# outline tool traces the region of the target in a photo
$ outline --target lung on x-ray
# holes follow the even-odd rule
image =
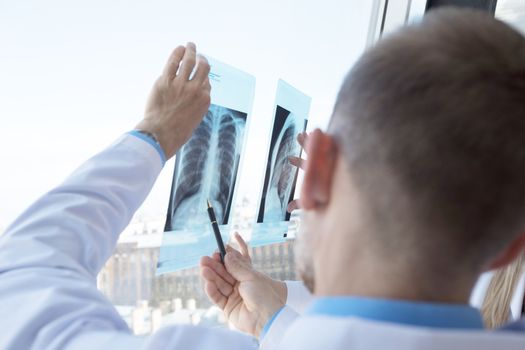
[[[205,209],[207,198],[211,201],[216,213],[218,224],[223,225],[228,223],[231,209],[236,179],[243,143],[247,114],[218,105],[212,104],[203,120],[194,132],[187,144],[177,153],[171,193],[165,230],[169,231],[189,228],[210,223]]]
[[[297,116],[283,107],[276,105],[275,115],[264,181],[262,194],[257,219],[257,223],[269,222],[289,221],[290,215],[286,210],[289,203],[293,198],[297,176],[297,168],[290,164],[288,158],[290,156],[300,156],[301,150],[296,140],[297,135],[305,130],[306,126],[306,118]]]

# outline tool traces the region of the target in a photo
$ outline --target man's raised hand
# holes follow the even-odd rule
[[[205,57],[197,54],[195,44],[189,43],[185,46],[179,46],[173,51],[162,73],[153,86],[146,109],[144,118],[135,128],[152,133],[156,137],[165,153],[166,159],[170,159],[190,137],[203,118],[210,105],[210,92],[211,88],[208,76],[210,67]]]

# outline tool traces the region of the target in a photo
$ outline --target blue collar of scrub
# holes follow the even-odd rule
[[[460,304],[431,303],[396,300],[355,297],[325,297],[315,299],[306,311],[306,315],[323,315],[339,317],[355,317],[375,321],[389,322],[393,323],[416,326],[435,328],[458,329],[470,329],[474,330],[483,329],[484,327],[480,312],[476,309],[468,305]]]

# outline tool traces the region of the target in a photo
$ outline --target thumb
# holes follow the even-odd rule
[[[225,265],[226,269],[234,278],[240,282],[246,281],[251,279],[253,275],[253,271],[250,264],[246,263],[239,252],[232,250],[227,253],[224,260]]]

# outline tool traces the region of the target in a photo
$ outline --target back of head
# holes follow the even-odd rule
[[[389,249],[418,251],[421,255],[440,263],[455,261],[470,269],[478,269],[516,237],[525,231],[525,38],[505,24],[482,12],[462,9],[442,9],[431,12],[419,23],[383,39],[360,59],[346,78],[339,95],[329,129],[337,139],[348,167],[370,215],[366,220],[371,232],[377,235],[377,241]]]

